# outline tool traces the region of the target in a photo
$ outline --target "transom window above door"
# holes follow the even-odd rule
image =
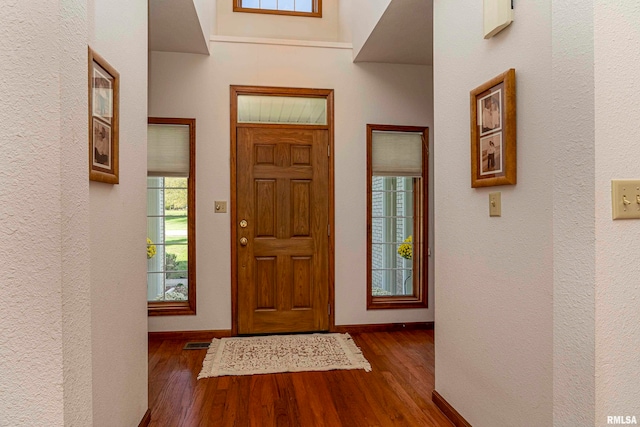
[[[237,123],[261,123],[284,124],[311,125],[327,125],[327,99],[323,97],[280,96],[258,95],[238,95],[237,100]]]
[[[240,12],[261,13],[287,15],[314,17],[322,17],[322,0],[233,0],[234,4],[234,12]]]

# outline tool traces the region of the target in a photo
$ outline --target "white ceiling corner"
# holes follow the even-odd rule
[[[392,0],[372,32],[355,58],[353,62],[374,62],[428,65],[433,65],[433,0]]]
[[[149,0],[149,50],[158,51],[192,53],[209,55],[209,35],[204,32],[193,0]]]

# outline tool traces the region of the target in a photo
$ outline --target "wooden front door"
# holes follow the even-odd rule
[[[300,126],[237,127],[236,144],[237,171],[236,176],[237,250],[238,334],[325,331],[329,329],[329,162],[328,158],[329,130]]]

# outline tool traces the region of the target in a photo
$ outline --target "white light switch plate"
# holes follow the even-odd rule
[[[612,180],[612,195],[612,219],[640,219],[640,180]]]
[[[501,217],[501,192],[495,192],[493,193],[489,193],[489,211],[490,217]]]

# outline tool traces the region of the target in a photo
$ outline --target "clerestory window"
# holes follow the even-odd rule
[[[261,13],[287,15],[314,17],[322,17],[322,0],[233,0],[234,8],[234,12],[240,12]]]

